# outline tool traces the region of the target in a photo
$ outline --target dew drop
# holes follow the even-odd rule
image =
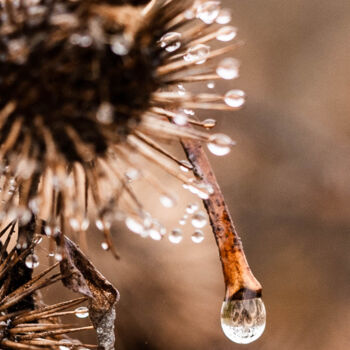
[[[177,32],[169,32],[162,36],[160,40],[160,46],[169,52],[173,52],[180,48],[181,44],[181,34]]]
[[[207,85],[207,87],[210,89],[214,89],[215,87],[215,83],[211,81],[212,82],[208,82]]]
[[[61,260],[62,262],[63,256],[62,258],[62,254],[58,253],[57,252],[54,256],[55,260],[60,262]]]
[[[214,127],[215,127],[216,123],[216,120],[214,119],[207,119],[203,121],[202,124],[205,128],[210,129]]]
[[[113,53],[120,56],[124,56],[128,54],[130,50],[132,44],[130,40],[127,39],[124,35],[120,34],[121,35],[116,35],[111,37],[111,49]]]
[[[37,255],[35,254],[30,254],[26,257],[25,262],[25,264],[29,269],[33,269],[39,266],[39,259]]]
[[[214,134],[209,137],[209,141],[207,145],[208,148],[210,152],[214,154],[214,155],[221,156],[227,155],[230,151],[231,150],[231,146],[235,144],[234,143],[230,137],[224,134]]]
[[[196,64],[201,64],[205,62],[208,56],[210,51],[210,47],[206,45],[202,44],[198,44],[194,46],[190,48],[189,48],[184,56],[184,60],[188,62],[194,62],[194,60]]]
[[[184,217],[180,219],[179,222],[180,225],[183,226],[186,224],[186,218]]]
[[[179,229],[173,229],[169,235],[169,237],[168,238],[171,243],[177,244],[181,242],[183,238],[183,234],[181,230]]]
[[[245,93],[241,90],[230,90],[225,94],[225,98],[224,99],[226,104],[229,106],[237,108],[241,107],[245,102]]]
[[[175,203],[175,200],[171,197],[168,195],[161,195],[160,197],[160,201],[163,206],[167,208],[171,208],[174,207]]]
[[[202,231],[198,230],[197,230],[192,234],[191,238],[193,242],[199,244],[197,243],[201,243],[204,239],[204,233]]]
[[[194,204],[196,203],[192,204],[189,204],[186,208],[186,212],[189,214],[194,214],[198,209],[198,204]]]
[[[203,21],[204,23],[209,24],[213,23],[215,21],[219,14],[220,10],[220,2],[218,1],[206,1],[198,6],[197,8],[197,12],[196,17]]]
[[[72,45],[76,45],[81,47],[83,48],[87,48],[91,46],[93,42],[92,37],[88,35],[84,34],[81,34],[75,33],[71,35],[69,40]]]
[[[89,315],[89,311],[87,307],[83,306],[81,307],[79,307],[75,309],[75,316],[78,318],[82,318],[80,319],[87,318]]]
[[[216,70],[216,73],[222,78],[226,80],[231,80],[239,77],[239,68],[240,64],[238,60],[233,58],[224,58],[219,64]]]
[[[125,173],[125,175],[128,181],[134,181],[140,178],[141,175],[139,170],[134,168],[129,168]]]
[[[192,225],[196,228],[203,228],[207,223],[207,218],[204,212],[201,211],[194,214],[191,221]]]
[[[227,42],[232,40],[236,37],[237,33],[237,28],[232,26],[225,26],[220,29],[217,34],[217,40],[224,42]]]
[[[137,234],[143,234],[144,232],[144,224],[140,222],[140,221],[136,219],[131,217],[127,217],[125,221],[125,223],[129,230]]]
[[[229,9],[221,9],[219,12],[218,17],[217,15],[216,22],[219,24],[228,24],[231,20],[231,13]]]
[[[107,242],[106,243],[105,241],[101,243],[101,248],[105,251],[109,250],[109,246]]]
[[[156,228],[150,228],[152,229],[148,230],[148,233],[151,238],[152,239],[158,241],[162,239],[162,235],[160,231],[161,230],[154,229]]]
[[[183,126],[187,124],[188,118],[185,114],[184,114],[179,113],[175,115],[174,119],[174,123],[178,125]]]
[[[222,305],[221,314],[221,324],[224,334],[233,342],[241,344],[247,344],[252,342],[259,338],[264,331],[266,323],[266,312],[264,304],[261,298],[256,298],[252,299],[224,301]]]
[[[184,172],[188,172],[190,167],[191,168],[192,168],[191,164],[186,160],[182,160],[181,163],[184,165],[180,165],[180,170]]]
[[[113,106],[108,102],[102,102],[99,107],[96,113],[96,118],[100,123],[105,124],[107,125],[112,123],[113,121]]]

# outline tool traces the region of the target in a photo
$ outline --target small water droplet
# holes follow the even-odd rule
[[[177,244],[181,242],[183,238],[183,234],[181,230],[179,229],[173,229],[169,235],[169,237],[168,238],[171,243]]]
[[[177,113],[174,118],[174,123],[178,125],[183,126],[187,124],[188,118],[185,114],[179,113]]]
[[[220,29],[217,34],[217,40],[225,42],[227,42],[232,40],[236,37],[237,33],[237,28],[232,26],[225,26]]]
[[[106,251],[109,250],[109,246],[107,242],[106,243],[105,241],[101,243],[101,248]]]
[[[207,87],[210,89],[214,89],[215,87],[215,83],[213,82],[208,82]]]
[[[93,42],[93,40],[91,36],[85,34],[81,34],[75,33],[71,35],[69,40],[72,45],[76,45],[81,47],[83,48],[87,48],[91,46]]]
[[[190,167],[191,168],[192,168],[191,163],[190,165],[189,161],[185,160],[182,160],[181,163],[185,165],[184,166],[180,165],[180,170],[184,172],[188,172]]]
[[[131,40],[129,40],[122,34],[118,35],[115,35],[111,37],[111,49],[115,55],[124,56],[128,54],[130,50],[132,44]]]
[[[177,32],[169,32],[162,36],[160,40],[160,46],[169,52],[173,52],[180,48],[181,44],[181,34]]]
[[[202,124],[205,128],[210,129],[214,127],[215,127],[216,123],[216,120],[214,119],[207,119],[203,121]]]
[[[207,145],[208,148],[210,152],[214,154],[214,155],[221,156],[227,155],[230,151],[231,150],[231,146],[235,144],[234,143],[230,137],[224,134],[214,134],[209,137],[209,141]]]
[[[162,235],[160,231],[154,228],[150,228],[152,229],[148,230],[148,233],[151,238],[152,239],[158,241],[162,239]]]
[[[96,113],[96,118],[100,123],[105,124],[107,125],[112,123],[113,121],[113,106],[108,102],[102,102],[98,108],[97,112]]]
[[[241,90],[230,90],[225,94],[225,98],[224,99],[226,104],[232,107],[240,108],[245,102],[245,93]]]
[[[171,208],[174,207],[175,203],[175,200],[171,197],[168,195],[161,195],[160,197],[160,201],[163,206],[167,208]]]
[[[89,311],[87,307],[83,306],[81,307],[79,307],[75,309],[75,316],[78,318],[82,318],[80,319],[87,318],[89,315]]]
[[[138,219],[132,217],[128,217],[125,219],[125,223],[128,229],[133,232],[137,234],[143,234],[144,232],[144,224],[139,221]]]
[[[196,203],[192,204],[189,204],[186,208],[186,212],[189,214],[193,214],[197,211],[199,207],[198,208],[198,204],[194,204]]]
[[[37,255],[35,254],[30,254],[26,257],[25,262],[25,264],[29,269],[33,269],[39,266],[39,259]]]
[[[198,44],[188,49],[186,53],[183,57],[185,61],[190,62],[194,62],[194,60],[196,64],[201,64],[205,62],[208,56],[210,51],[210,47],[206,45],[202,44]]]
[[[57,252],[54,256],[55,260],[60,262],[61,260],[62,262],[63,256],[62,258],[62,254],[58,253]]]
[[[184,217],[179,220],[179,224],[183,226],[186,224],[186,218]]]
[[[207,223],[207,218],[205,213],[201,211],[194,214],[191,221],[192,225],[196,228],[203,228]]]
[[[247,344],[252,342],[259,338],[263,334],[266,323],[266,312],[264,304],[261,298],[255,298],[253,299],[224,301],[222,305],[221,314],[221,325],[224,333],[233,342],[241,344]]]
[[[224,58],[219,64],[216,70],[216,73],[222,78],[226,80],[231,80],[239,77],[239,69],[240,63],[237,59],[231,58]]]
[[[206,1],[198,6],[197,8],[197,12],[196,17],[202,20],[205,24],[210,24],[214,22],[218,16],[220,11],[220,2],[218,1]]]
[[[218,17],[217,15],[216,22],[219,24],[228,24],[231,20],[231,11],[228,9],[221,9],[219,12]]]
[[[141,175],[139,170],[134,168],[129,168],[125,173],[125,175],[129,182],[130,181],[134,181],[140,178],[140,174]]]
[[[197,243],[201,243],[204,239],[204,233],[202,231],[198,230],[197,230],[192,234],[191,238],[193,242],[199,244]]]
[[[193,116],[195,115],[195,112],[191,109],[185,109],[183,110],[185,114]]]

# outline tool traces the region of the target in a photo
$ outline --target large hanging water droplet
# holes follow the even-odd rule
[[[197,12],[196,17],[202,20],[205,24],[210,24],[214,22],[218,16],[220,11],[220,2],[218,1],[208,1],[203,3],[197,7]]]
[[[87,318],[89,315],[89,311],[87,307],[83,306],[81,307],[79,307],[75,309],[75,316],[82,319],[85,318]]]
[[[245,102],[245,95],[244,91],[240,90],[230,90],[225,94],[225,98],[224,99],[226,104],[229,106],[237,108],[241,107]]]
[[[226,80],[229,80],[234,79],[239,77],[239,68],[240,64],[238,60],[233,58],[224,58],[219,64],[216,70],[216,73],[222,78]]]
[[[190,48],[189,48],[184,56],[184,60],[188,62],[192,62],[197,61],[194,63],[198,64],[201,64],[205,62],[208,56],[210,51],[210,47],[206,45],[202,44],[198,44],[194,46]]]
[[[221,41],[226,42],[233,40],[236,37],[237,33],[237,28],[232,26],[225,26],[220,29],[217,34],[217,40]]]
[[[159,42],[161,47],[164,48],[165,48],[165,50],[169,52],[173,52],[180,48],[181,44],[181,34],[177,32],[169,32],[162,36]]]
[[[261,298],[255,298],[253,299],[224,301],[222,305],[221,314],[221,324],[223,331],[228,338],[235,343],[246,344],[253,342],[261,336],[264,331],[266,323],[266,312],[264,304]]]
[[[173,229],[169,235],[169,237],[168,238],[171,243],[177,244],[181,242],[183,238],[183,234],[181,230],[179,229]]]
[[[194,214],[191,221],[192,225],[196,228],[203,228],[207,223],[207,217],[205,213],[201,211]]]
[[[39,266],[39,259],[37,255],[35,254],[30,254],[26,257],[25,262],[26,268],[33,269]]]
[[[209,137],[209,141],[207,145],[209,151],[215,155],[219,156],[223,156],[229,153],[231,149],[231,146],[235,144],[234,143],[230,137],[224,134],[214,134]]]

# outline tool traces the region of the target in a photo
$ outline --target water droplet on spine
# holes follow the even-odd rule
[[[143,234],[144,232],[144,224],[140,222],[140,221],[136,219],[131,217],[127,217],[125,220],[125,223],[129,230],[137,234]]]
[[[168,238],[171,243],[176,244],[180,243],[181,242],[183,238],[183,234],[181,230],[179,229],[173,229],[169,235],[169,237]]]
[[[39,266],[39,259],[36,254],[30,254],[26,257],[25,262],[26,268],[33,269]]]
[[[202,123],[205,128],[210,129],[214,127],[215,127],[216,124],[216,120],[214,119],[207,119],[202,122]]]
[[[159,43],[160,43],[160,47],[165,48],[165,50],[169,52],[173,52],[180,48],[181,44],[181,34],[177,32],[169,32],[162,36]]]
[[[231,20],[231,13],[229,9],[221,9],[216,19],[216,22],[219,24],[228,24]]]
[[[122,34],[120,35],[116,35],[111,37],[111,49],[113,53],[120,56],[124,56],[128,54],[130,50],[132,43],[130,40],[123,35]]]
[[[224,97],[225,102],[228,106],[238,108],[242,106],[245,102],[245,95],[244,91],[240,90],[229,90],[225,95],[225,99]]]
[[[237,33],[237,28],[232,26],[225,26],[220,29],[217,34],[217,40],[224,42],[227,42],[232,40],[236,37]]]
[[[231,58],[224,58],[219,64],[216,70],[216,73],[222,78],[226,80],[231,80],[239,77],[239,69],[240,63],[237,59]]]
[[[204,239],[204,234],[201,230],[197,230],[192,234],[191,238],[193,242],[199,244],[197,243],[201,243]]]
[[[75,316],[78,318],[82,318],[80,319],[87,318],[89,315],[89,311],[87,307],[83,306],[81,307],[79,307],[75,309]]]
[[[264,304],[261,298],[255,298],[253,299],[224,301],[222,305],[221,314],[221,324],[224,334],[233,342],[241,344],[247,344],[252,342],[259,338],[263,334],[266,323],[266,312]]]
[[[175,200],[171,197],[168,195],[161,195],[160,197],[160,201],[163,206],[167,208],[171,208],[174,207],[175,203]]]
[[[113,106],[108,102],[102,102],[99,107],[96,113],[96,118],[100,123],[105,124],[107,125],[112,123],[113,121]]]
[[[201,211],[194,214],[191,221],[192,225],[196,228],[203,228],[207,223],[207,218],[205,213]]]
[[[198,6],[197,8],[197,12],[196,17],[202,20],[205,24],[210,24],[214,22],[218,16],[220,11],[220,2],[218,1],[206,1]]]
[[[194,203],[195,204],[189,204],[186,208],[186,212],[189,214],[194,214],[198,209],[198,205]]]
[[[101,244],[101,248],[105,251],[109,250],[109,246],[107,242],[102,242]]]
[[[198,44],[194,46],[190,48],[189,48],[184,56],[184,60],[188,62],[194,62],[194,60],[196,64],[203,64],[206,60],[208,56],[210,51],[210,47],[206,45],[202,44]]]
[[[234,143],[230,137],[224,134],[214,134],[209,137],[209,141],[207,145],[209,151],[215,155],[219,156],[223,156],[229,153],[231,149],[231,146],[235,144]]]
[[[214,89],[215,87],[215,83],[213,82],[208,82],[207,87],[210,89]]]

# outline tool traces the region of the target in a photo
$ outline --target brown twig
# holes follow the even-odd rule
[[[225,300],[240,299],[247,299],[261,296],[262,288],[260,284],[254,276],[249,266],[243,250],[242,242],[236,230],[222,193],[208,159],[199,141],[184,139],[182,144],[188,159],[193,167],[194,174],[202,181],[207,184],[212,186],[213,192],[208,199],[203,200],[206,209],[208,213],[213,232],[218,246],[220,255],[226,288]]]

